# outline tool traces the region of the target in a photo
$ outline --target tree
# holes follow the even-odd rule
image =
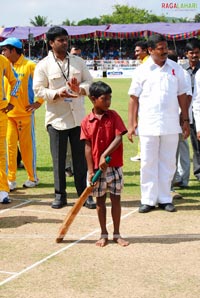
[[[101,16],[100,21],[101,24],[121,24],[138,23],[162,22],[165,22],[166,20],[165,16],[157,16],[153,14],[150,14],[147,10],[143,9],[139,9],[135,7],[130,7],[127,5],[114,5],[114,10],[112,15],[105,15]]]
[[[100,23],[100,19],[95,17],[96,18],[89,18],[79,21],[78,24],[79,26],[86,25],[99,25]]]
[[[200,14],[196,14],[198,15],[195,15],[194,20],[194,22],[199,23],[200,21]]]
[[[42,16],[38,15],[33,18],[35,19],[30,19],[30,24],[37,27],[38,26],[47,26],[51,23],[47,22],[47,19],[49,18]]]
[[[67,19],[61,23],[63,24],[61,25],[70,26],[75,26],[76,25],[75,21],[72,21],[72,22],[68,19]]]

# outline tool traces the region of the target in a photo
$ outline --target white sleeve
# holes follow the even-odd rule
[[[57,93],[57,90],[53,90],[49,89],[49,81],[45,71],[44,70],[43,65],[43,61],[40,61],[36,66],[34,73],[33,82],[33,89],[36,97],[38,97],[42,98],[46,101],[48,101],[53,102],[54,98]]]
[[[192,90],[191,79],[189,73],[184,69],[183,68],[184,73],[184,77],[186,82],[187,87],[187,91],[186,94],[192,96]]]
[[[138,66],[133,72],[132,80],[128,93],[129,96],[133,95],[137,97],[139,97],[139,96],[142,91],[141,81],[140,76],[140,66]]]

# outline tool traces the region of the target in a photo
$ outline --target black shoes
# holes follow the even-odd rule
[[[139,213],[145,213],[149,212],[154,209],[155,209],[155,206],[151,206],[146,204],[144,204],[140,206],[139,209]]]
[[[160,208],[166,211],[171,212],[175,212],[176,210],[175,206],[171,203],[159,204],[161,203],[158,204],[159,208]]]
[[[166,211],[171,212],[175,212],[176,210],[176,209],[172,203],[169,203],[161,204],[159,202],[158,207]],[[139,213],[146,213],[151,211],[156,208],[154,207],[156,206],[151,206],[146,204],[144,204],[140,206],[139,209]]]
[[[85,201],[84,206],[90,209],[96,209],[96,203],[94,201],[92,196],[88,196],[87,200]]]
[[[59,199],[55,198],[55,199],[52,203],[51,207],[55,209],[59,209],[67,205],[67,203],[66,199]]]
[[[53,202],[52,203],[51,207],[55,209],[59,209],[67,205],[67,200],[65,199],[55,198]],[[92,196],[89,196],[86,201],[85,200],[84,206],[90,209],[96,209],[96,203],[94,201]]]

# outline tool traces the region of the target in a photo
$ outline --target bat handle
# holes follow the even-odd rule
[[[103,171],[99,169],[95,174],[92,179],[92,184],[91,182],[92,186],[99,178],[102,172]],[[105,159],[107,164],[108,163],[109,163],[111,159],[110,155],[109,157],[108,155]]]

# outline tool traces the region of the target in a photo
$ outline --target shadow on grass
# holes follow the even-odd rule
[[[124,182],[124,187],[139,187],[139,184],[138,183],[134,183],[132,182],[128,183]]]
[[[169,235],[158,235],[140,236],[139,237],[135,236],[126,238],[131,243],[149,243],[168,244],[174,244],[184,242],[200,241],[200,234],[171,234]]]
[[[191,210],[195,211],[196,210],[200,210],[200,204],[199,200],[190,199],[186,199],[182,198],[184,199],[177,199],[173,201],[175,205],[176,206],[178,211],[182,211],[187,210],[187,211]]]
[[[184,188],[174,187],[174,190],[178,192],[184,197],[200,197],[200,183],[195,179],[190,179],[191,184],[192,183],[196,183],[192,185],[188,185],[190,186],[188,188]]]
[[[40,182],[36,187],[32,188],[20,187],[18,187],[18,185],[16,190],[11,192],[12,193],[19,191],[27,191],[31,190],[37,192],[37,189],[50,188],[54,189],[54,185],[53,181],[52,183],[44,183]],[[68,188],[69,187],[75,187],[74,181],[67,180],[66,184]]]
[[[54,188],[54,183],[53,182],[51,183],[43,183],[41,182],[35,189],[41,188],[39,189],[46,188],[50,188],[48,187]],[[67,187],[75,187],[74,181],[71,181],[67,180],[66,184],[67,182]],[[21,189],[25,189],[23,188],[18,188]]]
[[[12,192],[9,196],[10,196],[10,198],[21,200],[27,200],[36,199],[34,200],[41,199],[51,199],[53,200],[55,196],[53,192],[52,193],[36,194],[38,193],[33,194],[23,193]],[[67,195],[67,199],[74,199],[78,198],[77,194],[73,193],[68,193]],[[44,204],[49,204],[49,202],[39,202],[39,201],[37,202],[46,205]]]
[[[37,166],[37,171],[40,172],[38,171],[45,172],[52,172],[53,174],[53,167],[52,166],[48,167],[41,166],[43,167]]]
[[[140,175],[140,171],[128,171],[130,172],[123,171],[124,176],[139,176]]]

